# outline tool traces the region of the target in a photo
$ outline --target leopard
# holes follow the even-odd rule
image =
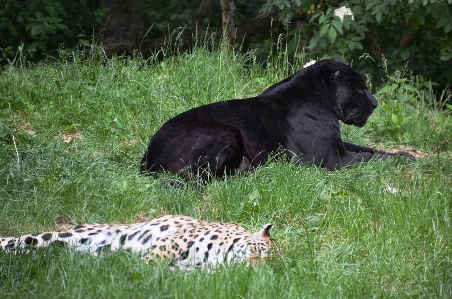
[[[62,230],[28,234],[17,237],[0,237],[1,248],[6,251],[15,253],[33,250],[50,246],[52,244],[64,245],[77,251],[95,255],[107,248],[111,251],[128,250],[138,254],[146,263],[166,259],[170,269],[191,270],[197,268],[213,268],[218,266],[242,263],[249,265],[257,266],[261,260],[267,258],[271,246],[270,230],[273,224],[265,224],[258,232],[254,233],[233,222],[209,222],[182,215],[162,215],[150,221],[131,224],[107,224],[97,223],[72,226]]]

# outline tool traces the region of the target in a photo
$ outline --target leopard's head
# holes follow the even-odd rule
[[[258,247],[256,254],[261,258],[263,258],[267,257],[269,250],[270,249],[272,240],[270,236],[270,231],[273,226],[273,224],[265,224],[259,231],[253,234],[253,239],[257,242],[255,243],[260,244],[259,249]]]

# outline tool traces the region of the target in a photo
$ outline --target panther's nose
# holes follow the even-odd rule
[[[378,105],[378,103],[374,96],[373,96],[370,94],[369,93],[371,105],[374,110]]]

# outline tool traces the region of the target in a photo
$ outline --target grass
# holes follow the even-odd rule
[[[183,214],[210,221],[231,221],[255,231],[264,223],[275,223],[272,236],[277,240],[271,258],[255,269],[239,265],[214,271],[171,272],[165,263],[146,264],[127,252],[117,252],[95,257],[65,249],[51,248],[22,255],[13,255],[0,251],[0,292],[6,298],[269,298],[413,298],[447,298],[452,296],[452,187],[452,148],[447,140],[452,134],[452,118],[440,109],[430,109],[421,97],[414,103],[402,103],[380,93],[380,106],[365,128],[342,126],[344,139],[362,144],[378,144],[382,149],[409,145],[430,155],[415,162],[401,160],[368,163],[332,172],[273,160],[254,172],[214,180],[202,188],[182,182],[180,188],[166,186],[165,179],[179,180],[169,175],[155,179],[138,175],[138,164],[152,134],[169,118],[190,108],[220,100],[256,95],[302,65],[300,60],[284,70],[277,63],[264,69],[255,63],[252,56],[244,56],[219,49],[211,53],[199,46],[194,52],[154,62],[118,57],[108,61],[78,53],[55,63],[12,70],[0,76],[0,235],[7,236],[59,228],[64,224],[78,224],[92,222],[135,222],[153,218],[160,214]],[[403,123],[393,121],[392,113],[405,118]]]

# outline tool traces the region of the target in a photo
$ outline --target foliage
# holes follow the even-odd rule
[[[151,28],[147,35],[147,36],[152,38],[159,37],[169,30],[171,32],[178,28],[182,28],[191,22],[193,17],[196,13],[197,1],[178,1],[156,0],[141,0],[139,10],[141,13],[146,24],[151,24]]]
[[[452,126],[452,107],[446,103],[450,100],[450,96],[441,95],[442,97],[435,98],[431,82],[425,81],[422,76],[414,76],[408,71],[406,67],[401,71],[397,70],[392,74],[388,73],[387,65],[384,64],[385,69],[384,84],[378,89],[375,95],[379,100],[381,110],[377,111],[375,116],[369,120],[369,125],[379,138],[386,138],[390,136],[399,140],[399,143],[414,145],[419,148],[424,148],[429,145],[435,144],[438,150],[445,146],[447,147],[449,130]],[[438,118],[426,118],[425,114],[430,110],[437,111],[443,116],[445,121],[441,124],[437,123]],[[428,134],[425,134],[426,126],[435,127],[435,130],[430,130]]]
[[[26,57],[32,59],[41,59],[49,55],[54,54],[59,47],[73,47],[79,43],[86,43],[86,32],[92,31],[94,26],[99,23],[105,13],[105,9],[93,9],[94,1],[84,0],[59,1],[51,0],[4,0],[4,4],[0,8],[0,34],[2,38],[0,46],[0,65],[11,64],[15,62],[16,53],[21,54],[26,53],[21,57]],[[79,32],[78,36],[75,32]]]
[[[388,66],[393,72],[407,61],[410,70],[434,81],[441,84],[443,89],[452,82],[452,0],[441,1],[431,0],[404,0],[400,1],[350,0],[346,1],[328,0],[324,1],[304,0],[268,0],[262,9],[262,13],[270,11],[275,7],[280,10],[280,18],[288,24],[295,10],[307,13],[310,18],[310,23],[303,26],[300,32],[303,37],[308,40],[307,51],[311,56],[334,55],[340,55],[351,61],[355,61],[365,52],[369,53],[379,60],[382,55],[386,57]],[[358,64],[358,69],[365,71],[362,64]]]

